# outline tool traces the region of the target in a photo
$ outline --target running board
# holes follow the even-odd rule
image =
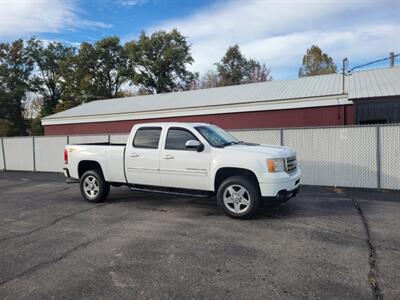
[[[161,189],[151,189],[147,188],[137,187],[130,186],[129,188],[132,190],[137,191],[149,192],[154,193],[168,194],[173,195],[186,196],[202,198],[206,198],[210,197],[212,193],[211,192],[197,193],[183,192],[163,190]]]

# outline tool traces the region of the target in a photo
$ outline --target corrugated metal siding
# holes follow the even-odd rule
[[[107,114],[114,114],[130,112],[136,112],[180,108],[201,107],[254,102],[276,100],[293,99],[332,95],[341,93],[339,82],[340,75],[335,74],[322,76],[306,77],[289,81],[275,81],[242,85],[190,91],[179,92],[114,99],[94,101],[48,117],[45,119],[55,118],[92,115]],[[322,84],[320,89],[315,88],[318,82],[328,80],[324,77],[329,77],[333,78],[335,85],[333,89],[328,85]]]
[[[355,121],[357,124],[368,123],[400,123],[400,96],[392,98],[383,98],[371,100],[361,100],[357,101],[354,105],[355,111]]]
[[[287,100],[342,94],[342,76],[338,74],[326,75],[300,78],[292,80],[286,80],[266,82],[199,90],[161,94],[94,101],[45,118],[52,119],[67,117],[136,112],[182,108],[199,107],[258,102],[262,101]],[[350,99],[391,96],[400,94],[400,67],[394,67],[356,72],[346,78],[346,91]]]
[[[73,124],[51,125],[45,125],[45,135],[81,134],[128,133],[134,124],[150,122],[202,122],[215,124],[225,129],[267,128],[296,127],[325,126],[344,125],[353,124],[352,105],[345,106],[336,106],[309,108],[281,110],[252,112],[232,113],[228,114],[206,115],[148,119],[121,121]]]
[[[400,67],[393,68],[386,68],[370,70],[366,71],[358,72],[346,77],[346,84],[348,88],[345,88],[349,95],[349,99],[359,99],[364,98],[383,97],[400,95]]]

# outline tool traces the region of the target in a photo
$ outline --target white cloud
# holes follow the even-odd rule
[[[117,3],[122,6],[139,6],[147,3],[148,2],[150,1],[148,0],[118,0]]]
[[[228,46],[238,43],[245,55],[260,60],[272,67],[272,71],[275,78],[297,76],[297,69],[307,48],[313,44],[317,44],[333,57],[338,64],[345,55],[353,62],[363,60],[373,59],[388,54],[390,50],[398,50],[400,45],[400,20],[398,16],[400,12],[400,3],[395,1],[286,1],[250,0],[248,1],[228,1],[220,2],[195,14],[179,20],[168,20],[149,29],[149,31],[164,29],[178,28],[189,40],[192,45],[192,51],[195,62],[191,69],[203,73],[222,57]],[[286,74],[290,68],[291,74]]]
[[[112,26],[105,23],[83,19],[79,14],[75,6],[75,1],[51,0],[0,0],[0,37],[19,37],[42,32],[57,32],[79,28],[83,27],[88,28],[108,28]]]

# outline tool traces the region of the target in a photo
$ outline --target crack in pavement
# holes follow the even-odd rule
[[[382,248],[392,250],[398,252],[400,252],[400,249],[399,249],[392,247],[387,247],[383,246]]]
[[[46,225],[37,228],[30,231],[15,235],[0,239],[0,243],[5,241],[23,236],[29,235],[36,232],[46,229],[54,225],[62,220],[72,217],[81,213],[82,213],[105,206],[110,204],[111,203],[107,203],[103,204],[97,205],[94,207],[90,207],[86,209],[80,210],[70,214],[66,215],[64,215],[54,220],[50,223]]]
[[[12,281],[31,274],[35,273],[35,272],[52,265],[60,261],[69,256],[80,249],[90,245],[91,244],[99,240],[109,233],[111,229],[93,239],[77,245],[77,246],[73,247],[59,256],[53,259],[46,261],[40,263],[31,267],[11,278],[0,281],[0,286],[2,286]]]
[[[366,217],[364,214],[359,202],[354,198],[349,196],[361,219],[367,236],[366,242],[368,246],[369,252],[369,262],[370,270],[368,274],[368,277],[370,284],[372,290],[374,295],[374,299],[379,300],[383,300],[382,292],[378,281],[379,275],[377,264],[377,257],[376,250],[370,231],[369,225]]]

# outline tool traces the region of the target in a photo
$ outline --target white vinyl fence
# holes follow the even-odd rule
[[[400,190],[400,125],[381,125],[377,126],[362,126],[286,129],[267,129],[233,130],[229,132],[241,140],[266,144],[284,145],[296,149],[297,153],[298,163],[303,173],[302,184],[353,187],[379,188]],[[102,142],[125,143],[129,134],[98,135],[60,136],[26,137],[2,138],[0,148],[0,170],[11,170],[61,172],[63,165],[63,149],[65,144]]]

